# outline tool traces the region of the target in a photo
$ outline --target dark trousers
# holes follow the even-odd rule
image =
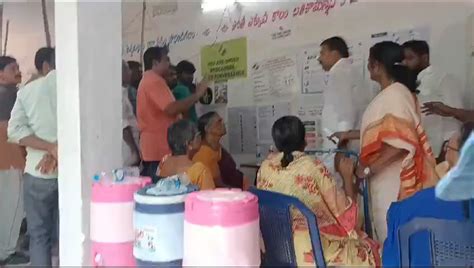
[[[30,259],[32,267],[51,267],[51,251],[58,237],[58,184],[57,179],[44,179],[35,177],[25,173],[24,178],[24,202],[26,214],[28,232],[30,236]]]
[[[149,177],[152,179],[153,183],[156,183],[158,179],[158,176],[156,176],[156,173],[160,162],[158,161],[144,161],[142,162],[143,166],[143,169],[140,176]]]

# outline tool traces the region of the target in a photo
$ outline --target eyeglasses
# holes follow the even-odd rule
[[[446,152],[447,152],[448,149],[456,152],[459,152],[459,148],[452,147],[449,143],[449,141],[445,141],[443,144],[443,151]]]
[[[453,151],[459,152],[459,149],[457,148],[455,148],[449,145],[448,146],[447,144],[446,149],[454,150]]]

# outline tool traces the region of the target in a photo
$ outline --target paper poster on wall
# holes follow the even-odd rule
[[[247,38],[239,38],[206,46],[201,49],[201,73],[211,81],[218,80],[228,80],[238,78],[243,78],[247,77]]]
[[[234,108],[228,108],[228,125],[230,145],[230,152],[237,154],[255,154],[257,151],[256,147],[257,143],[256,115],[256,111],[255,107],[238,107]]]
[[[278,103],[271,105],[265,105],[256,107],[257,120],[258,143],[273,143],[272,139],[271,130],[273,125],[275,121],[282,117],[287,115],[291,115],[291,103],[287,102],[282,103]]]
[[[351,59],[353,68],[358,71],[358,78],[362,81],[365,77],[365,73],[367,68],[366,63],[366,57],[367,59],[366,50],[363,41],[359,40],[354,40],[354,39],[348,41],[348,46],[349,50],[350,58]]]
[[[369,47],[369,48],[376,44],[380,42],[387,41],[394,41],[395,37],[395,33],[394,32],[386,31],[387,32],[382,32],[371,34],[370,38]]]
[[[214,84],[214,88],[215,104],[227,104],[228,102],[228,82],[226,81],[219,81],[221,82],[217,82]]]
[[[272,151],[273,150],[275,150],[274,145],[273,143],[262,143],[257,145],[257,151],[256,155],[257,163],[262,163]]]
[[[389,31],[385,32],[375,33],[371,35],[370,46],[372,46],[377,43],[384,41],[392,41],[401,44],[408,41],[413,40],[420,40],[429,41],[431,36],[431,28],[428,26],[422,26],[418,27],[414,27],[409,29],[404,29],[396,31]]]
[[[321,65],[318,60],[319,54],[319,48],[316,46],[312,47],[307,47],[302,50],[303,67],[302,74],[302,94],[314,94],[323,93],[327,86],[328,78],[328,74],[323,70]]]
[[[315,150],[321,148],[322,138],[321,119],[323,106],[317,103],[313,104],[308,102],[300,104],[298,110],[297,115],[302,121],[305,126],[306,134],[305,138],[307,145],[306,150]]]
[[[427,26],[423,27],[416,27],[412,29],[403,30],[395,32],[395,39],[392,41],[402,44],[408,41],[415,40],[423,40],[429,42],[431,33],[431,28]]]
[[[299,87],[300,85],[297,76],[296,55],[284,55],[271,58],[255,63],[251,68],[254,93],[254,98],[256,102],[264,102],[271,103],[279,101],[291,99],[295,93],[299,92]]]
[[[276,40],[285,38],[291,36],[292,30],[290,29],[285,28],[282,26],[280,26],[277,31],[276,31],[271,34],[272,40]]]

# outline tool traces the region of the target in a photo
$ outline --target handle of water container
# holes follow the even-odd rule
[[[142,188],[150,184],[151,182],[152,184],[152,179],[149,177],[141,177],[140,181],[139,182],[141,188]]]
[[[93,267],[100,268],[98,267],[103,267],[103,263],[104,265],[103,259],[101,254],[97,252],[96,252],[94,253],[93,254]]]

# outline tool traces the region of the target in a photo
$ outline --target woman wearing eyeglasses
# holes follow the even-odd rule
[[[440,178],[444,177],[450,169],[454,167],[457,163],[459,158],[459,152],[462,147],[469,136],[474,129],[474,122],[467,122],[463,124],[460,133],[455,133],[443,146],[443,150],[445,157],[444,161],[437,165],[436,171]]]

